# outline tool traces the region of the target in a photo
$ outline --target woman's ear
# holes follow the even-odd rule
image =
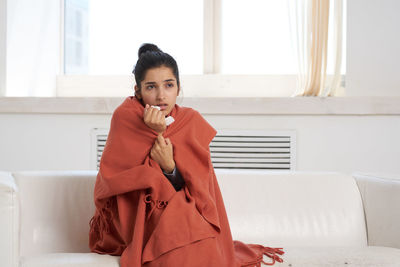
[[[134,87],[135,92],[135,96],[139,99],[141,99],[141,95],[140,90],[137,86],[136,84]]]

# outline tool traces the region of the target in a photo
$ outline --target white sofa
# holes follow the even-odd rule
[[[315,266],[400,266],[400,179],[390,179],[358,174],[349,175],[330,172],[279,172],[216,170],[216,174],[224,200],[234,239],[249,243],[258,243],[267,246],[284,247],[283,263],[276,262],[276,266],[306,267]],[[88,246],[89,221],[94,212],[93,191],[97,171],[26,171],[12,173],[0,171],[0,267],[86,267],[119,266],[119,257],[90,253]],[[265,261],[270,260],[265,256]]]

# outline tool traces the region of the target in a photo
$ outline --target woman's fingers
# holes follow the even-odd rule
[[[156,108],[148,106],[150,105],[148,104],[147,103],[144,109],[144,115],[148,115],[149,117],[153,117],[152,116],[155,112],[153,111],[157,110],[158,111]]]
[[[144,117],[146,117],[146,115],[149,109],[149,105],[147,103],[144,109]]]
[[[159,111],[157,110],[158,113],[156,113],[157,121],[158,122],[162,124],[164,121],[165,123],[165,119],[162,111]]]
[[[145,122],[152,123],[150,124],[155,124],[160,121],[159,114],[157,109],[152,107],[147,107],[149,108],[145,108],[144,114],[144,118]],[[147,103],[146,106],[148,105]]]
[[[172,144],[169,138],[165,138],[165,142],[167,146],[172,145]]]
[[[160,133],[164,132],[166,128],[166,124],[163,112],[146,104],[144,112],[144,121],[147,126],[157,132]]]
[[[162,111],[158,111],[158,121],[162,121],[163,118],[165,122],[165,120],[164,113]]]
[[[161,135],[163,134],[158,134],[158,135],[151,150],[150,156],[159,164],[162,169],[170,168],[169,167],[172,160],[173,162],[173,149],[172,144],[169,138],[165,138]]]
[[[149,114],[150,122],[155,124],[156,123],[161,123],[162,121],[163,116],[163,112],[162,112],[155,108],[151,108],[147,111],[149,111]]]
[[[163,138],[162,134],[159,134],[156,141],[161,147],[165,146],[166,144],[164,137]]]
[[[153,149],[158,149],[160,146],[157,140],[156,141],[153,146]]]
[[[172,146],[172,144],[169,138],[165,138],[161,135],[163,134],[159,134],[157,138],[155,143],[157,143],[160,147],[171,146]]]
[[[144,118],[145,122],[151,122],[152,114],[152,108],[149,107],[147,103],[144,111]]]

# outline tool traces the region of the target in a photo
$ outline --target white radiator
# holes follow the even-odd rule
[[[217,134],[211,142],[210,147],[211,158],[214,168],[227,169],[261,169],[277,171],[282,170],[296,170],[296,134],[295,130],[286,131],[268,130],[217,130]],[[101,157],[106,142],[109,129],[103,128],[94,128],[92,131],[92,168],[98,170]]]

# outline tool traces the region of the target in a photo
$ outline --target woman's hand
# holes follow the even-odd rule
[[[165,172],[170,173],[172,172],[175,167],[175,163],[173,157],[173,147],[171,142],[169,138],[165,138],[160,134],[159,134],[151,150],[150,155],[152,159],[156,161]]]
[[[160,134],[162,134],[166,129],[165,117],[162,111],[160,111],[157,109],[149,106],[149,104],[146,104],[144,111],[144,121],[146,125],[155,131]]]

